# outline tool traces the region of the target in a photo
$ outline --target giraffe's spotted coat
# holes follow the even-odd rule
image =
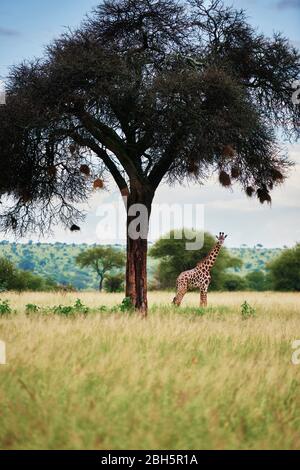
[[[226,237],[222,231],[219,235],[217,238],[217,242],[206,258],[199,262],[195,268],[182,272],[178,277],[176,282],[176,286],[177,292],[173,302],[176,305],[180,305],[185,294],[189,289],[194,288],[200,288],[200,306],[207,306],[207,291],[211,280],[211,276],[210,271],[215,262],[221,248],[227,236]]]

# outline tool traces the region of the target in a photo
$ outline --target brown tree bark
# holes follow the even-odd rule
[[[141,236],[134,240],[130,235],[129,230],[130,225],[138,216],[129,215],[130,208],[135,204],[142,204],[148,212],[147,223],[149,222],[153,197],[153,191],[147,188],[135,185],[131,185],[131,191],[127,199],[127,252],[126,275],[126,297],[130,297],[130,298],[135,309],[139,312],[142,317],[146,317],[148,309],[147,294],[147,263],[148,237],[145,238],[145,230],[141,229]]]
[[[103,288],[103,284],[104,276],[100,276],[99,287],[99,292],[102,292]]]

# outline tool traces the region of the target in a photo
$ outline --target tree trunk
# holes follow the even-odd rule
[[[130,298],[135,309],[140,313],[142,317],[146,317],[148,309],[147,294],[147,261],[148,239],[148,224],[150,216],[153,197],[153,192],[143,188],[138,190],[137,188],[131,186],[131,191],[127,200],[127,253],[126,276],[126,297],[130,297]],[[140,227],[140,235],[136,240],[132,237],[129,229],[132,222],[138,219],[140,214],[135,215],[129,214],[131,207],[136,204],[143,205],[147,214],[146,227]]]
[[[99,292],[102,292],[103,286],[103,278],[104,280],[103,276],[100,276],[99,288]]]

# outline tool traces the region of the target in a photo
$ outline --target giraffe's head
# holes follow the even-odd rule
[[[225,232],[221,232],[220,231],[219,236],[216,236],[217,240],[218,240],[219,244],[223,245],[224,242],[227,237],[228,236],[223,233]]]

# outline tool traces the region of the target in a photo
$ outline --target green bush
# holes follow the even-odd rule
[[[16,278],[18,272],[13,263],[9,260],[5,258],[1,257],[0,260],[0,287],[1,285],[4,290],[10,290],[14,286]]]
[[[270,272],[270,276],[273,286],[274,290],[283,291],[300,291],[300,242],[295,247],[288,249],[284,250],[278,257],[267,265]]]
[[[255,309],[246,301],[241,305],[241,315],[243,320],[247,320],[247,319],[255,317],[256,313]]]
[[[118,307],[118,309],[122,312],[129,312],[133,311],[133,307],[134,308],[130,297],[125,297],[122,301],[122,302]]]
[[[108,274],[105,279],[104,284],[105,291],[110,293],[121,292],[124,290],[124,275],[123,273],[120,273],[116,274]]]
[[[81,268],[85,268],[89,267],[96,273],[99,279],[99,291],[102,291],[103,285],[105,279],[112,270],[117,269],[122,269],[125,264],[125,256],[123,251],[111,247],[97,246],[99,247],[94,247],[80,253],[76,258],[76,262]]]
[[[6,316],[12,314],[13,312],[9,304],[9,301],[7,300],[1,301],[0,299],[0,316]]]
[[[2,291],[7,290],[24,291],[28,290],[33,291],[47,291],[55,289],[56,283],[48,278],[44,278],[33,273],[28,271],[24,271],[17,269],[13,262],[5,258],[0,258],[0,290]]]
[[[223,290],[230,291],[242,291],[247,289],[247,284],[246,279],[238,275],[232,274],[226,274],[224,277],[223,286]]]
[[[25,308],[25,311],[26,315],[29,315],[33,313],[37,313],[39,311],[39,307],[37,305],[33,304],[27,304]]]
[[[272,286],[269,279],[269,276],[264,273],[265,272],[259,271],[254,271],[249,273],[245,276],[245,280],[247,284],[248,289],[254,291],[265,291],[271,289]]]
[[[65,306],[61,305],[51,308],[51,312],[57,315],[68,317],[69,316],[74,316],[77,314],[86,315],[89,313],[90,309],[82,303],[80,299],[77,299],[74,305],[72,306]]]

